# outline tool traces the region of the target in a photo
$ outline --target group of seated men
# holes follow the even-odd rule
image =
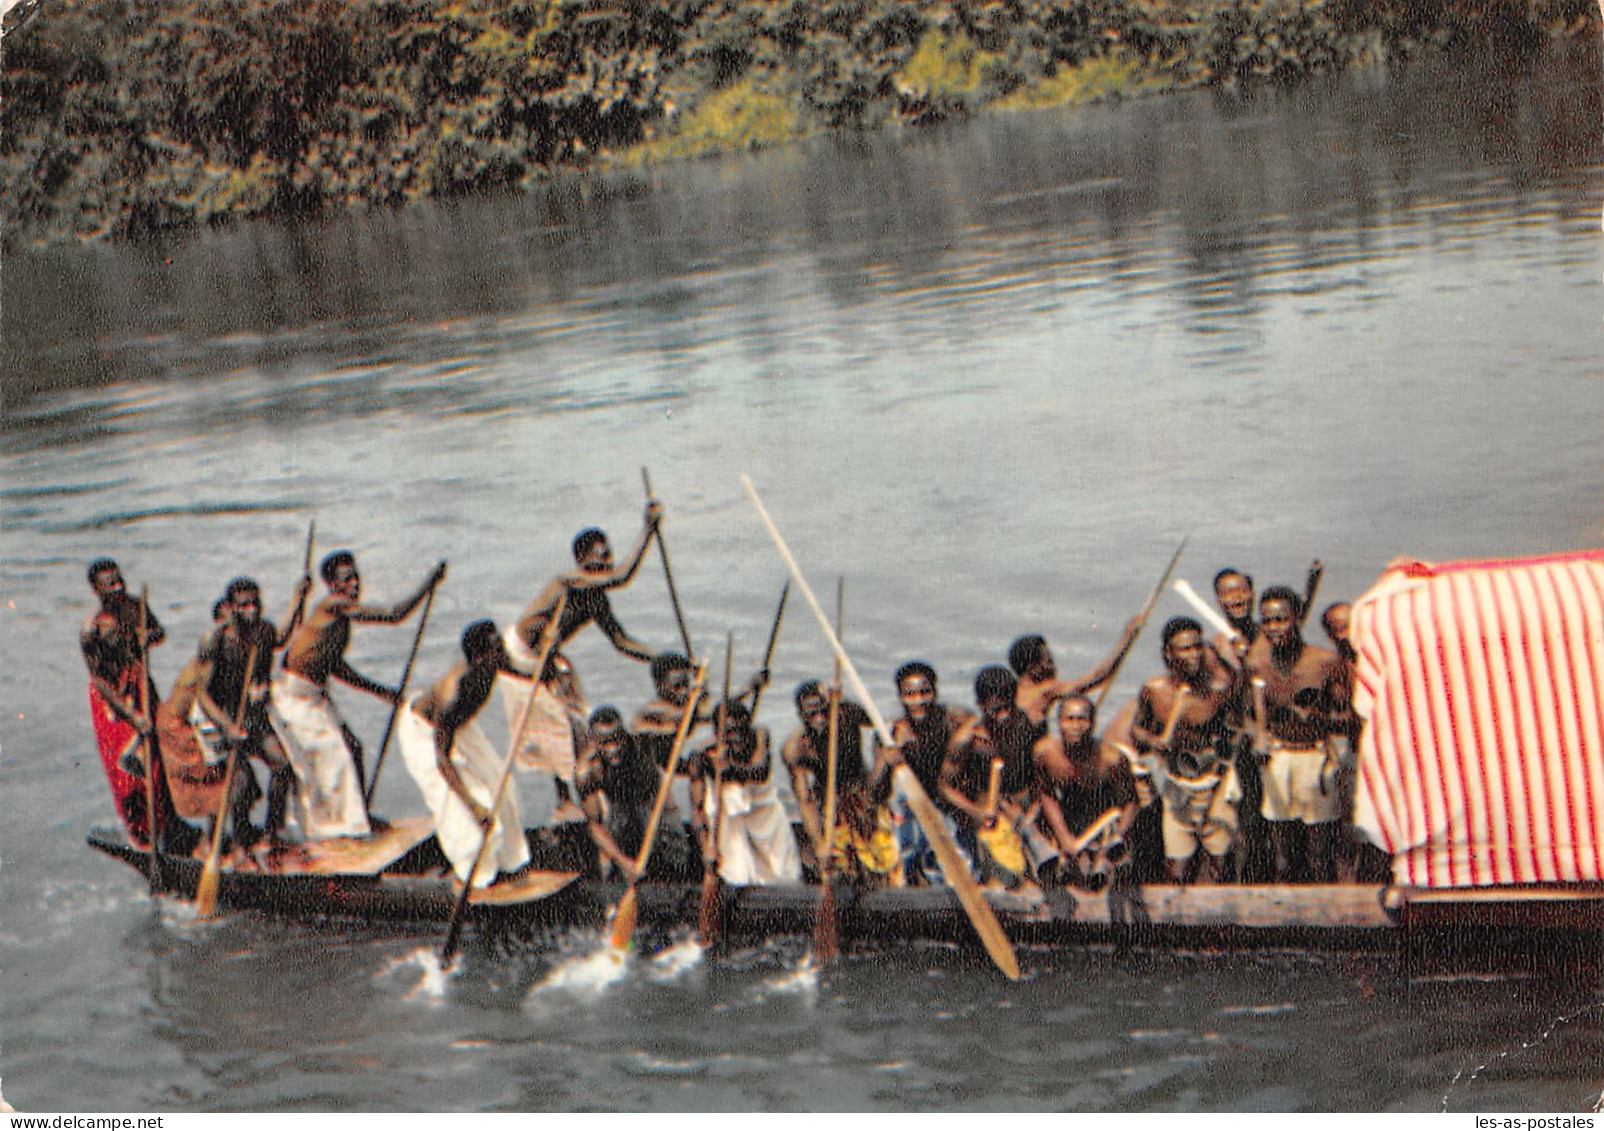
[[[1133,619],[1112,655],[1080,679],[1061,679],[1044,638],[1026,635],[976,677],[974,712],[942,701],[934,668],[914,659],[894,674],[902,713],[882,742],[866,709],[815,679],[795,688],[796,727],[779,749],[800,819],[794,825],[778,791],[769,732],[753,723],[769,672],[719,700],[698,686],[698,664],[683,652],[654,652],[628,636],[611,611],[607,593],[630,583],[660,526],[661,506],[650,503],[637,545],[615,566],[604,533],[589,529],[574,540],[575,569],[557,577],[505,631],[478,620],[461,633],[461,661],[414,696],[356,673],[344,660],[352,623],[402,623],[446,577],[443,562],[411,597],[390,608],[365,604],[352,554],[329,554],[320,568],[329,593],[307,614],[308,577],[301,580],[284,630],[262,618],[259,587],[237,578],[214,608],[214,624],[164,702],[148,674],[147,649],[163,639],[146,601],[133,601],[115,563],[103,558],[89,568],[100,605],[81,635],[102,759],[131,839],[187,852],[199,838],[184,820],[229,815],[236,862],[248,866],[257,840],[282,853],[291,803],[303,839],[368,836],[373,827],[361,747],[328,696],[331,678],[394,703],[397,745],[433,816],[441,844],[459,881],[486,885],[530,863],[516,791],[477,717],[499,689],[519,765],[552,774],[558,820],[584,818],[600,873],[634,877],[654,808],[662,808],[645,876],[687,879],[712,866],[730,884],[792,883],[826,870],[871,887],[943,883],[942,867],[907,801],[907,771],[935,804],[964,865],[981,881],[1004,886],[1125,882],[1329,882],[1342,876],[1378,879],[1377,864],[1348,834],[1355,731],[1345,604],[1329,606],[1322,619],[1335,651],[1304,642],[1301,628],[1320,573],[1316,562],[1304,594],[1276,586],[1255,597],[1247,574],[1221,570],[1214,592],[1230,631],[1208,640],[1199,621],[1177,616],[1162,627],[1164,667],[1099,737],[1095,693],[1113,681],[1141,626]],[[610,705],[588,710],[562,645],[593,621],[623,654],[649,663],[656,696],[628,720]],[[245,759],[258,759],[269,772],[265,827],[249,820],[260,791]],[[670,767],[689,792],[688,822],[663,786]],[[225,801],[218,780],[230,758],[239,766]]]

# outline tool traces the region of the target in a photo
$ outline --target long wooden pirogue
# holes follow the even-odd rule
[[[1125,894],[1066,892],[1042,896],[989,891],[984,895],[1011,939],[1023,944],[1074,945],[1113,943],[1160,947],[1371,949],[1440,943],[1478,952],[1493,944],[1604,956],[1604,885],[1533,886],[1485,893],[1395,889],[1341,884],[1298,886],[1146,886]],[[366,841],[331,841],[309,847],[309,857],[266,871],[223,871],[219,908],[285,917],[437,925],[448,920],[457,894],[426,818],[406,818]],[[542,869],[474,894],[467,916],[482,930],[526,927],[601,929],[624,885],[590,880],[570,871]],[[949,888],[839,890],[837,910],[843,950],[926,941],[976,945],[959,900]],[[720,936],[737,941],[812,934],[819,898],[816,885],[728,888],[721,912]],[[700,885],[642,883],[638,888],[640,924],[650,932],[688,932],[697,925]],[[589,842],[577,823],[554,839],[548,829],[530,835],[536,864],[559,865]],[[160,889],[171,896],[193,898],[202,862],[164,855],[159,860]],[[145,873],[149,855],[129,844],[120,830],[97,829],[87,838],[90,846]]]

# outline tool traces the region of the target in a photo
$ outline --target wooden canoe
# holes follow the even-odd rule
[[[1011,938],[1029,946],[1108,944],[1158,948],[1443,949],[1479,954],[1562,947],[1604,957],[1604,886],[1463,892],[1407,891],[1370,885],[1150,885],[1121,893],[986,891],[986,897]],[[299,918],[340,918],[393,923],[442,924],[451,916],[456,889],[425,818],[402,819],[368,840],[323,842],[264,871],[224,870],[220,890],[220,908]],[[468,916],[481,929],[600,929],[624,885],[587,879],[573,868],[585,835],[582,824],[530,832],[537,868],[473,897]],[[842,887],[838,902],[843,947],[872,947],[923,941],[970,944],[974,939],[956,895],[945,887],[859,891]],[[728,889],[720,938],[745,941],[811,934],[819,897],[816,886],[798,884]],[[643,884],[639,888],[641,927],[664,934],[694,926],[699,908],[699,884]],[[158,872],[163,893],[192,899],[202,866],[199,860],[163,855]],[[90,846],[146,874],[147,857],[118,830],[96,829],[88,837]]]

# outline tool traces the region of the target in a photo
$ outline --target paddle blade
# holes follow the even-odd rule
[[[197,885],[195,903],[198,918],[211,918],[215,914],[218,901],[220,882],[220,857],[214,854],[208,857]]]
[[[839,949],[835,883],[827,876],[821,886],[820,901],[816,918],[813,950],[815,961],[820,964],[835,962],[838,956]]]
[[[638,911],[637,903],[638,899],[635,887],[633,883],[626,891],[614,915],[609,944],[615,949],[627,949],[631,943],[635,929]]]
[[[697,931],[700,942],[706,948],[712,948],[717,940],[717,932],[722,915],[721,880],[715,868],[709,867],[704,874],[702,885],[701,900]]]

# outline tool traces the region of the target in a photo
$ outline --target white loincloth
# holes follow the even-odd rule
[[[354,759],[344,739],[342,720],[325,687],[316,684],[295,673],[281,670],[275,677],[271,702],[275,725],[299,783],[293,812],[306,839],[368,836],[371,831]]]
[[[719,827],[719,872],[724,881],[733,885],[799,883],[802,875],[800,857],[790,824],[771,782],[755,783],[724,783],[722,787],[722,810]],[[708,789],[705,807],[709,823],[714,821],[713,789]]]
[[[536,688],[535,700],[516,760],[520,769],[546,771],[563,780],[571,782],[575,775],[575,754],[572,728],[565,704],[546,686],[503,674],[496,678],[506,713],[510,742],[516,734],[530,696],[530,688]],[[514,624],[504,632],[504,641],[507,651],[515,666],[523,670],[533,670],[540,657],[527,648]]]
[[[1173,860],[1188,860],[1200,847],[1214,857],[1222,856],[1230,849],[1238,830],[1238,807],[1241,791],[1234,765],[1222,759],[1215,767],[1217,771],[1198,778],[1187,778],[1170,772],[1163,758],[1149,754],[1146,760],[1162,801],[1161,825],[1166,857]]]
[[[434,727],[414,711],[410,700],[402,709],[396,732],[401,753],[434,818],[438,839],[459,880],[466,882],[484,834],[467,805],[453,792],[439,771],[436,759]],[[489,835],[484,858],[475,877],[475,887],[489,886],[500,872],[513,872],[527,864],[530,857],[519,812],[516,781],[509,780]],[[473,720],[458,729],[451,757],[466,790],[482,805],[489,805],[501,775],[502,761],[481,728]]]

